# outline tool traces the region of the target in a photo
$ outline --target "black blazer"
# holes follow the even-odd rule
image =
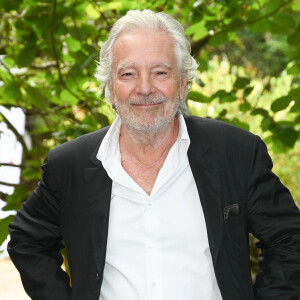
[[[241,300],[266,299],[291,300],[300,295],[300,213],[289,192],[271,171],[272,164],[264,144],[257,136],[222,122],[194,117],[187,117],[186,122],[191,141],[188,153],[189,161],[198,190],[205,217],[210,248],[217,281],[224,300]],[[61,145],[50,152],[42,167],[43,175],[37,188],[24,204],[9,227],[11,238],[8,248],[9,254],[20,273],[25,290],[33,300],[98,300],[102,281],[105,261],[111,192],[112,183],[101,163],[96,157],[99,146],[108,129],[104,128]],[[259,247],[263,249],[260,261],[261,268],[254,287],[252,287],[250,271],[248,238],[250,231],[260,240]],[[61,268],[62,258],[59,251],[65,245],[67,250],[71,274],[72,289],[69,283],[69,278]]]

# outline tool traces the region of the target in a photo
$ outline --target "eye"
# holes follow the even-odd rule
[[[164,70],[157,70],[154,72],[154,76],[158,78],[166,78],[168,76],[168,72]]]
[[[136,73],[133,71],[125,71],[123,73],[122,71],[119,75],[119,78],[122,80],[130,80],[135,78]]]
[[[120,76],[125,77],[132,76],[132,73],[131,72],[127,72],[125,73],[124,73]]]

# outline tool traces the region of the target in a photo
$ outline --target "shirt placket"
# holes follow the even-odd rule
[[[161,250],[158,237],[159,227],[159,222],[155,215],[155,201],[154,204],[150,196],[146,201],[144,217],[145,231],[145,248],[146,270],[147,289],[148,295],[148,300],[163,300],[162,273]]]

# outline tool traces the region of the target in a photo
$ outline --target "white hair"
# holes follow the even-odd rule
[[[101,82],[101,88],[105,89],[105,96],[108,101],[111,99],[110,88],[112,81],[112,67],[113,59],[112,54],[113,46],[117,38],[122,32],[134,29],[145,29],[153,31],[160,31],[168,33],[172,38],[174,45],[174,50],[177,63],[180,81],[184,76],[187,80],[188,84],[195,78],[196,74],[197,64],[195,60],[191,55],[191,46],[185,35],[183,26],[179,22],[169,15],[163,12],[156,13],[147,9],[145,10],[130,10],[114,24],[110,32],[107,40],[103,44],[100,51],[100,61],[97,67],[95,75],[96,79]],[[184,114],[187,110],[185,105],[185,101],[180,101],[181,104],[179,109]],[[184,100],[185,100],[188,90],[187,86],[186,88]]]

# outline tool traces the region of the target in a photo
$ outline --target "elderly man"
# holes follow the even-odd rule
[[[184,115],[188,83],[193,79],[197,66],[190,54],[190,46],[179,23],[167,14],[145,11],[130,11],[116,22],[102,48],[96,76],[102,83],[107,97],[119,115],[111,126],[70,141],[51,151],[42,167],[43,173],[39,186],[23,206],[10,226],[11,239],[8,250],[20,273],[26,292],[35,300],[65,300],[69,299],[90,300],[185,300],[296,299],[300,294],[300,214],[289,192],[271,171],[272,164],[265,146],[257,136],[221,122]],[[258,245],[262,250],[259,273],[253,289],[251,281],[248,242],[248,232],[253,233],[260,241]],[[62,260],[59,250],[63,247],[62,240],[68,253],[72,287],[66,274],[61,268]]]

